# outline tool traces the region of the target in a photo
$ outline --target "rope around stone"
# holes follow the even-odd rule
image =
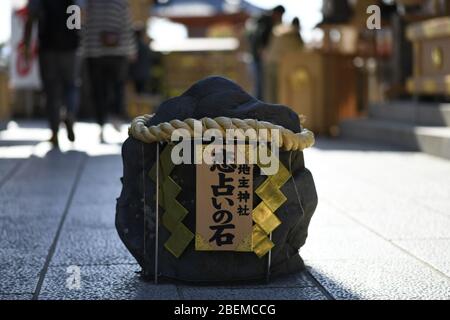
[[[286,151],[301,151],[314,145],[315,141],[314,134],[307,129],[302,129],[302,132],[297,133],[278,125],[273,124],[269,122],[252,119],[242,119],[225,117],[209,118],[203,118],[199,120],[189,118],[184,120],[172,120],[168,122],[164,122],[154,126],[147,127],[146,124],[154,115],[146,115],[137,117],[133,120],[129,129],[129,135],[145,143],[164,142],[171,142],[171,137],[173,132],[178,129],[186,129],[191,138],[194,134],[194,125],[200,123],[203,134],[207,129],[214,129],[218,130],[225,135],[227,129],[234,129],[237,137],[245,138],[245,132],[249,129],[254,129],[257,133],[256,137],[258,137],[258,131],[262,129],[267,129],[269,142],[271,138],[270,130],[279,129],[279,136],[278,147]]]

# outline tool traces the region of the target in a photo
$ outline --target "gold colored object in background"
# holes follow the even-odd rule
[[[432,58],[433,65],[436,69],[441,70],[443,66],[443,60],[444,56],[443,51],[441,47],[435,47],[432,51],[431,56],[431,60]]]
[[[150,17],[150,7],[153,5],[154,1],[152,0],[128,0],[128,5],[129,3],[131,17],[134,25],[145,27],[145,25]]]
[[[444,17],[431,19],[421,22],[411,24],[407,30],[407,37],[413,43],[414,51],[414,72],[412,77],[407,80],[407,88],[410,93],[418,95],[422,94],[431,95],[450,95],[450,87],[448,84],[450,76],[450,17]]]
[[[6,126],[7,121],[10,119],[11,113],[10,90],[9,92],[8,81],[9,81],[8,76],[8,70],[5,68],[0,68],[0,131],[2,126],[2,121],[5,126]]]
[[[330,127],[338,125],[341,120],[355,117],[359,114],[358,107],[358,95],[361,101],[365,101],[364,95],[358,87],[358,72],[353,63],[354,57],[350,55],[330,54],[318,51],[300,50],[287,53],[280,62],[278,66],[278,99],[277,103],[288,106],[298,114],[304,114],[308,119],[308,128],[317,133],[329,134]]]

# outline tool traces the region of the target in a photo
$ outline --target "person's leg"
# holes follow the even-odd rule
[[[264,96],[264,101],[268,103],[278,103],[277,94],[277,64],[273,62],[269,63],[266,63],[264,67],[264,90],[263,88]]]
[[[107,80],[107,76],[104,75],[105,69],[103,66],[103,58],[89,58],[88,62],[89,74],[90,82],[92,90],[92,97],[95,108],[96,120],[99,125],[102,126],[105,124],[106,118],[107,103],[106,88],[105,83]]]
[[[93,101],[95,105],[96,116],[96,120],[100,127],[100,142],[104,142],[104,135],[103,128],[107,118],[108,110],[108,91],[109,73],[108,66],[105,62],[105,57],[100,57],[96,58],[90,58],[88,62],[91,86],[92,90],[93,97]]]
[[[260,57],[254,57],[253,63],[254,75],[254,93],[256,98],[260,100],[262,100],[263,96],[263,70],[262,61]]]
[[[55,54],[52,52],[40,52],[39,57],[39,61],[41,77],[46,100],[46,112],[52,134],[51,141],[56,147],[58,144],[58,133],[60,118],[60,107],[61,85],[58,75],[57,64],[55,61]]]
[[[263,60],[260,60],[258,64],[258,80],[259,78],[258,92],[257,96],[259,100],[264,100],[264,87],[265,75],[264,64]]]
[[[111,115],[110,121],[114,128],[119,132],[121,128],[120,125],[120,121],[124,114],[125,96],[125,85],[127,77],[128,71],[128,66],[127,62],[126,57],[108,57],[108,69],[110,73],[108,77],[109,81],[107,82],[108,90],[108,95],[109,99],[108,110]]]
[[[115,70],[116,66],[113,60],[113,57],[106,56],[101,58],[103,63],[103,70],[102,79],[104,91],[104,100],[105,104],[104,106],[105,122],[107,121],[112,108],[113,101],[114,97],[114,80]]]
[[[125,81],[121,80],[119,80],[115,82],[114,87],[114,98],[112,101],[112,113],[117,117],[121,117],[124,115],[125,105]]]
[[[115,67],[111,69],[114,71],[113,77],[114,81],[114,89],[113,94],[112,107],[111,111],[116,117],[120,117],[124,115],[125,111],[125,88],[128,71],[128,65],[126,57],[114,57],[114,63]]]
[[[135,92],[138,94],[143,94],[146,88],[146,81],[144,80],[138,79],[140,80],[136,79],[134,80],[134,84]]]
[[[61,59],[62,63],[61,68],[61,74],[63,78],[64,88],[64,94],[66,109],[66,116],[64,120],[67,129],[68,139],[73,142],[75,139],[75,135],[73,129],[75,119],[78,108],[79,98],[79,92],[77,84],[77,68],[78,66],[76,54],[75,52],[61,53]]]

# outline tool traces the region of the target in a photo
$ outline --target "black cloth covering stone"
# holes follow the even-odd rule
[[[123,165],[122,192],[117,200],[116,213],[116,227],[119,235],[125,245],[143,269],[143,275],[150,277],[154,274],[155,230],[155,185],[148,175],[156,160],[156,144],[145,144],[131,137],[124,142],[122,149]],[[180,96],[168,100],[160,105],[155,115],[147,125],[154,125],[175,119],[196,118],[225,116],[244,119],[251,118],[274,123],[296,132],[301,130],[298,116],[290,108],[280,105],[267,104],[252,97],[232,81],[219,77],[209,77],[198,82]],[[283,223],[272,233],[275,246],[272,251],[271,275],[278,275],[300,271],[305,267],[298,251],[304,244],[307,237],[309,223],[317,204],[317,196],[312,175],[305,167],[302,152],[280,152],[280,160],[293,176],[281,189],[288,199],[275,213]],[[266,278],[267,255],[260,259],[253,253],[223,252],[207,252],[195,251],[193,240],[180,258],[176,258],[163,247],[170,234],[160,222],[159,235],[159,261],[158,272],[160,276],[179,280],[200,282],[254,280]],[[170,175],[183,189],[177,200],[190,212],[182,222],[195,234],[195,165],[178,165]],[[265,180],[266,176],[254,176],[254,189]],[[144,204],[147,217],[144,224]],[[255,196],[255,206],[260,200]],[[144,237],[144,227],[147,235]]]

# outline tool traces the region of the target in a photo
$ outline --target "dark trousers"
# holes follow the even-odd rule
[[[254,91],[253,93],[256,98],[260,100],[263,100],[264,76],[263,62],[261,57],[254,55],[252,65],[253,69],[254,85]]]
[[[128,65],[126,57],[116,56],[107,56],[103,57],[88,58],[88,63],[90,82],[92,90],[92,96],[96,111],[96,120],[99,125],[104,125],[107,119],[109,113],[111,113],[119,116],[124,114],[125,92],[125,85]]]
[[[60,52],[54,51],[41,51],[39,54],[39,61],[41,77],[46,98],[46,110],[51,130],[55,134],[57,134],[60,122],[61,108],[64,104],[67,111],[67,116],[73,121],[77,111],[79,96],[76,81],[78,63],[75,51]]]
[[[141,94],[146,93],[147,85],[147,79],[134,79],[134,87],[137,94]]]

